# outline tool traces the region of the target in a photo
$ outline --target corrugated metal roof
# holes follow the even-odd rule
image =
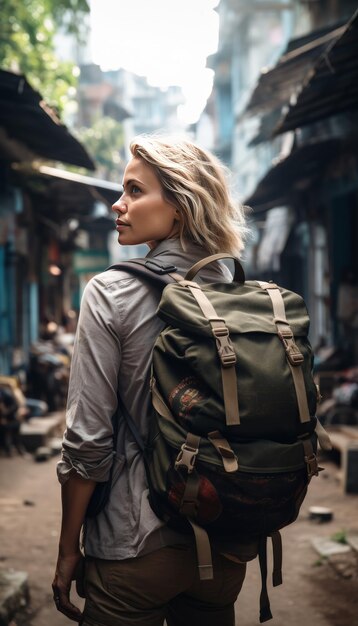
[[[295,186],[303,189],[307,181],[311,186],[317,178],[321,176],[326,166],[339,156],[342,142],[340,139],[334,138],[325,140],[313,141],[301,146],[292,151],[287,157],[274,164],[258,184],[251,196],[245,199],[244,204],[249,206],[259,211],[268,209],[285,203],[294,190]]]
[[[307,74],[320,56],[332,43],[336,41],[344,31],[345,26],[340,22],[332,26],[311,32],[305,36],[293,39],[288,44],[286,50],[277,63],[272,69],[267,68],[263,69],[260,77],[244,113],[252,115],[274,110],[289,102],[291,96],[299,88]]]
[[[118,197],[123,191],[123,187],[121,184],[92,177],[82,175],[61,169],[43,165],[39,165],[36,169],[40,174],[51,177],[57,178],[68,181],[97,188],[99,190],[103,190],[111,193]]]
[[[5,132],[8,139],[19,142],[36,155],[52,160],[59,161],[93,170],[95,169],[95,164],[81,143],[71,135],[66,126],[62,124],[55,111],[45,103],[40,94],[33,89],[24,76],[0,70],[0,126]]]
[[[307,125],[334,115],[351,110],[356,110],[358,103],[358,9],[338,39],[332,40],[330,44],[321,55],[302,83],[298,97],[290,105],[287,111],[276,127],[273,134],[277,135],[290,130]]]
[[[120,184],[88,176],[81,175],[62,169],[41,165],[32,164],[31,167],[14,164],[12,168],[15,177],[25,185],[35,181],[36,189],[37,193],[43,196],[56,198],[56,202],[62,212],[77,212],[82,213],[88,211],[88,204],[89,200],[100,200],[104,202],[109,206],[113,204],[123,193],[123,186]],[[39,186],[36,181],[46,181],[45,187],[43,184]]]

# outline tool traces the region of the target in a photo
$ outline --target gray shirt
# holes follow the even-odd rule
[[[65,483],[73,467],[83,477],[101,482],[107,480],[113,462],[113,483],[109,505],[96,518],[87,520],[85,525],[84,544],[86,554],[105,559],[125,559],[144,554],[163,546],[189,540],[166,527],[156,516],[149,505],[147,483],[141,454],[126,424],[119,420],[117,448],[113,458],[113,429],[111,419],[117,407],[117,391],[145,441],[150,413],[150,391],[149,387],[151,356],[153,345],[164,324],[155,314],[160,296],[146,281],[122,270],[110,270],[93,277],[86,287],[82,299],[71,370],[62,457],[58,465],[58,476],[61,483]],[[179,239],[169,239],[163,241],[147,255],[174,264],[182,275],[197,261],[208,254],[204,249],[193,243],[187,243],[186,252],[182,249]],[[226,267],[216,261],[199,273],[204,282],[230,281],[232,277]]]

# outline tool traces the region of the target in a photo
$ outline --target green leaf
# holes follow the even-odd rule
[[[346,534],[347,536],[346,530],[342,529],[331,536],[331,540],[344,545],[348,544]]]
[[[60,61],[55,55],[54,37],[57,30],[74,33],[78,37],[83,37],[85,32],[83,17],[90,11],[86,0],[17,0],[0,0],[0,68],[24,73],[34,89],[38,90],[49,104],[54,103],[63,114],[67,105],[73,98],[73,88],[77,83],[76,73],[74,69],[74,64]]]

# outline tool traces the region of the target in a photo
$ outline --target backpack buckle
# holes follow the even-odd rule
[[[289,348],[286,352],[291,365],[296,366],[302,364],[304,360],[303,356],[295,344]]]
[[[309,481],[314,476],[318,476],[319,474],[319,469],[316,456],[313,452],[310,456],[306,455],[304,458],[305,461],[307,466],[307,470]]]
[[[174,265],[169,263],[159,262],[153,259],[148,259],[145,263],[145,267],[149,268],[149,269],[157,274],[161,275],[177,271],[177,267]]]
[[[229,330],[224,324],[223,326],[212,328],[213,335],[215,336],[217,348],[218,353],[223,367],[229,367],[235,364],[237,360],[235,352],[231,341],[229,335]]]
[[[212,330],[213,333],[216,338],[223,337],[225,337],[229,335],[229,331],[226,325],[223,322],[223,326],[213,327]],[[214,320],[210,319],[209,321],[220,321],[224,322],[224,320],[219,320],[221,319]]]
[[[198,452],[198,448],[194,448],[188,445],[187,441],[182,444],[181,449],[176,459],[175,464],[175,471],[182,467],[186,468],[188,475],[193,472],[195,463]]]
[[[280,336],[281,337],[287,339],[293,338],[293,334],[291,329],[289,325],[285,326],[281,325],[282,320],[280,320],[277,318],[275,318],[275,324],[276,322],[280,323],[280,326],[277,331]]]
[[[292,366],[297,366],[303,363],[304,359],[302,354],[293,339],[292,332],[290,338],[287,334],[286,336],[280,331],[278,334],[284,346],[287,358]]]
[[[227,348],[228,351],[225,353],[221,353],[219,350],[219,354],[221,362],[223,367],[231,367],[231,366],[236,364],[237,359],[235,354],[232,348],[231,349]]]

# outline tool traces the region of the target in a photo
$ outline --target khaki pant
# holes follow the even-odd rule
[[[233,562],[218,554],[213,554],[214,572],[214,579],[209,581],[199,581],[195,547],[178,545],[163,548],[142,557],[120,561],[112,561],[90,558],[86,559],[85,589],[86,601],[82,626],[162,626],[165,619],[168,626],[235,626],[234,603],[241,589],[246,571],[246,565]]]

